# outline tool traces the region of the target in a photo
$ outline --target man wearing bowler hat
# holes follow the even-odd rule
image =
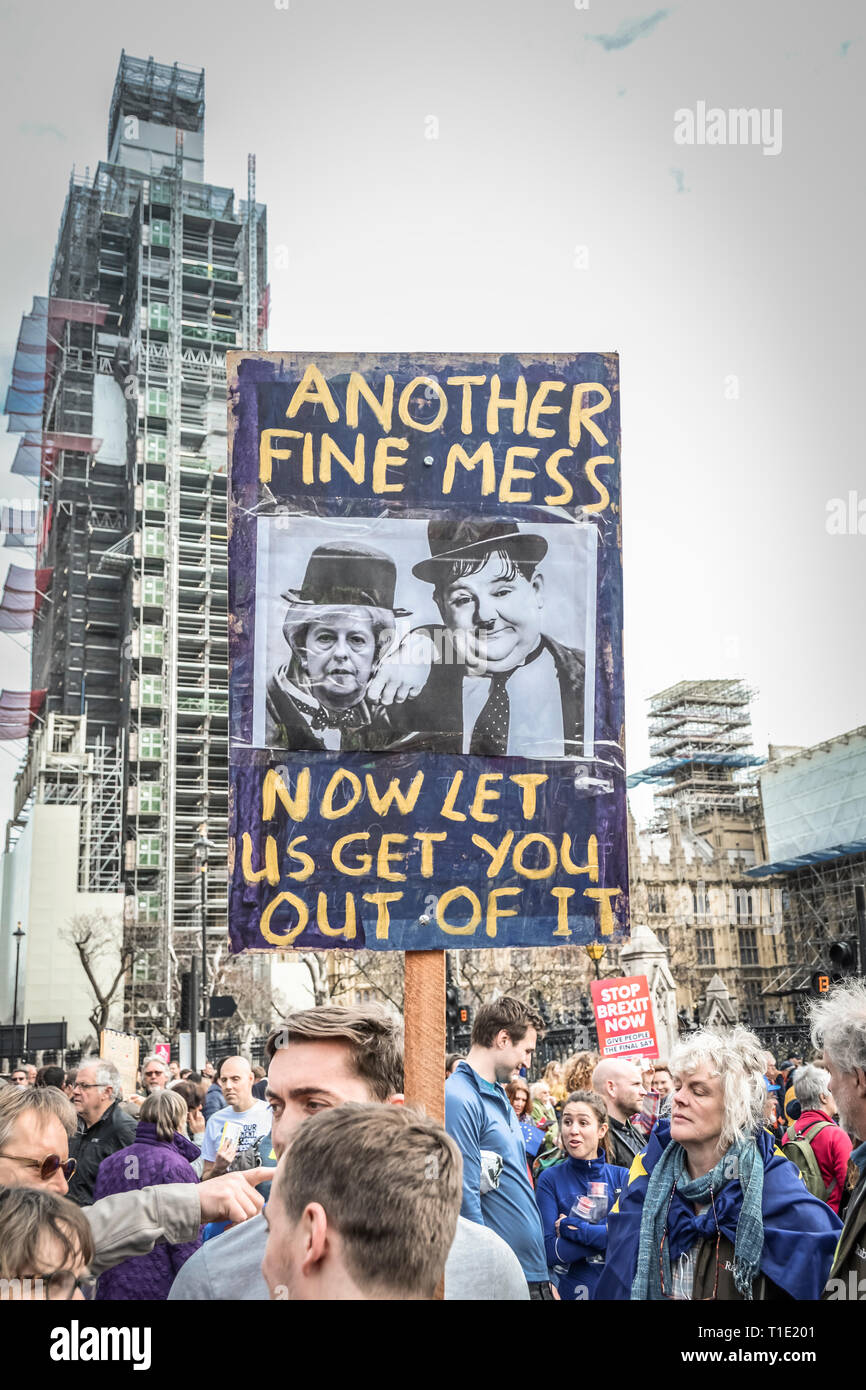
[[[520,531],[516,523],[501,519],[455,518],[428,522],[430,557],[413,566],[413,574],[433,585],[433,597],[444,622],[444,630],[427,628],[436,656],[421,695],[391,709],[392,723],[402,736],[393,741],[392,748],[422,747],[435,752],[546,758],[579,757],[583,755],[585,659],[583,652],[564,646],[543,633],[544,579],[538,568],[548,549],[542,536]]]
[[[268,746],[304,750],[374,750],[386,747],[393,737],[387,710],[366,697],[367,685],[393,635],[396,617],[406,613],[394,608],[396,569],[389,555],[350,541],[321,545],[311,552],[301,588],[282,594],[288,604],[283,630],[292,658],[274,672],[266,688],[266,741]]]

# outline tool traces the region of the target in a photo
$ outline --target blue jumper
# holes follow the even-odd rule
[[[528,1283],[546,1282],[548,1278],[542,1229],[527,1168],[526,1151],[519,1122],[503,1087],[483,1080],[466,1061],[461,1061],[445,1084],[445,1127],[460,1149],[463,1157],[463,1199],[461,1214],[464,1218],[492,1229],[507,1243],[518,1257]],[[504,1166],[496,1189],[482,1196],[480,1192],[481,1150],[494,1151],[502,1157]]]
[[[605,1181],[608,1192],[608,1212],[612,1208],[620,1191],[627,1185],[628,1169],[607,1164],[602,1157],[586,1160],[569,1157],[547,1168],[537,1178],[536,1197],[544,1230],[546,1256],[552,1279],[557,1285],[561,1298],[566,1301],[575,1301],[578,1289],[580,1299],[591,1299],[604,1267],[603,1263],[589,1263],[589,1256],[607,1251],[607,1222],[592,1223],[568,1217],[576,1198],[589,1193],[590,1182]],[[556,1236],[555,1223],[560,1214],[567,1218],[560,1223],[560,1235]],[[565,1274],[553,1275],[556,1265],[568,1267]]]

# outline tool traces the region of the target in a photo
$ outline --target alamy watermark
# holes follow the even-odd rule
[[[0,1301],[41,1301],[45,1299],[44,1282],[41,1276],[32,1277],[26,1276],[22,1278],[0,1278]]]
[[[708,107],[705,101],[699,100],[694,108],[679,108],[674,113],[674,142],[679,145],[748,145],[761,146],[763,155],[776,156],[782,152],[782,108],[724,108]]]
[[[860,497],[856,490],[850,490],[846,498],[830,498],[826,503],[825,529],[829,535],[866,535],[866,496]]]

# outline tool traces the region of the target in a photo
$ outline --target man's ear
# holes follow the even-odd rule
[[[306,1277],[313,1275],[326,1256],[328,1249],[328,1230],[327,1215],[320,1203],[309,1203],[302,1214],[300,1220],[302,1248],[301,1259],[301,1272]]]
[[[536,571],[530,582],[536,596],[539,608],[543,606],[545,597],[544,592],[544,577],[540,572]]]
[[[405,1097],[404,1093],[393,1093],[388,1099],[386,1103],[392,1105],[396,1105],[401,1106],[405,1104]]]

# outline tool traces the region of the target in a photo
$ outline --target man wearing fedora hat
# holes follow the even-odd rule
[[[405,610],[394,609],[396,567],[388,555],[350,541],[319,545],[310,555],[301,587],[284,593],[288,606],[282,629],[292,654],[290,660],[277,669],[268,682],[266,698],[266,741],[268,746],[304,750],[368,750],[386,748],[393,737],[388,714],[382,705],[367,698],[367,684],[393,634],[396,616],[405,616]]]
[[[396,736],[392,748],[424,748],[434,752],[546,758],[579,757],[583,755],[585,654],[563,645],[543,633],[544,579],[538,568],[548,549],[544,537],[520,531],[515,523],[497,518],[432,519],[427,526],[431,556],[412,567],[415,576],[432,584],[445,629],[426,628],[435,657],[422,694],[390,709]]]

